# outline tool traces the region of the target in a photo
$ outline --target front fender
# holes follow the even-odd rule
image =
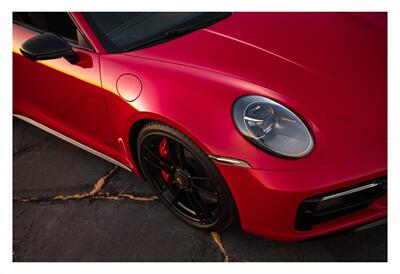
[[[269,89],[223,73],[195,67],[122,54],[101,55],[101,63],[102,85],[106,91],[106,101],[117,135],[128,141],[130,128],[133,124],[141,119],[151,119],[163,122],[179,130],[185,134],[207,153],[215,155],[244,160],[254,168],[279,171],[291,171],[305,169],[333,161],[348,156],[379,142],[382,138],[367,130],[291,97]],[[231,116],[231,109],[234,102],[237,98],[247,94],[255,94],[265,96],[287,106],[300,116],[312,131],[315,138],[315,147],[311,154],[301,159],[289,160],[273,156],[255,147],[246,140],[237,130]],[[124,101],[117,93],[116,84],[118,77],[126,72],[137,76],[142,81],[142,91],[139,97],[133,102]]]

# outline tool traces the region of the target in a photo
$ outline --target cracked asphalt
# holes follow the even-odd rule
[[[190,227],[181,222],[160,203],[146,182],[130,173],[42,131],[14,117],[13,124],[13,256],[14,262],[93,261],[101,262],[126,261],[221,262],[225,261],[264,262],[305,261],[367,261],[380,262],[387,261],[387,225],[358,232],[346,232],[308,241],[296,243],[283,243],[247,234],[236,224],[221,234],[204,232]]]

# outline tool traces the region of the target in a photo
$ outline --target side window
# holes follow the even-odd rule
[[[80,46],[86,48],[90,48],[90,47],[86,40],[76,26],[70,17],[67,12],[13,12],[13,21],[16,23],[22,24],[40,31],[43,32],[50,32],[58,35],[62,37],[69,42]]]

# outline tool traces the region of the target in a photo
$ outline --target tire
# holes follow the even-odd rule
[[[186,136],[174,128],[158,122],[150,122],[142,128],[138,136],[137,149],[139,164],[146,181],[148,181],[162,202],[180,219],[191,226],[208,231],[222,231],[229,227],[237,217],[237,210],[229,188],[211,159],[192,141]],[[161,150],[162,142],[164,142],[164,149],[161,154],[155,155]]]

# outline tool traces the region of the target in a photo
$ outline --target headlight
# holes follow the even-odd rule
[[[287,108],[280,104],[262,96],[250,95],[241,97],[234,103],[233,110],[233,118],[236,125],[239,130],[247,139],[260,148],[266,151],[280,156],[296,158],[302,157],[306,155],[312,150],[314,143],[310,132],[300,118]]]

